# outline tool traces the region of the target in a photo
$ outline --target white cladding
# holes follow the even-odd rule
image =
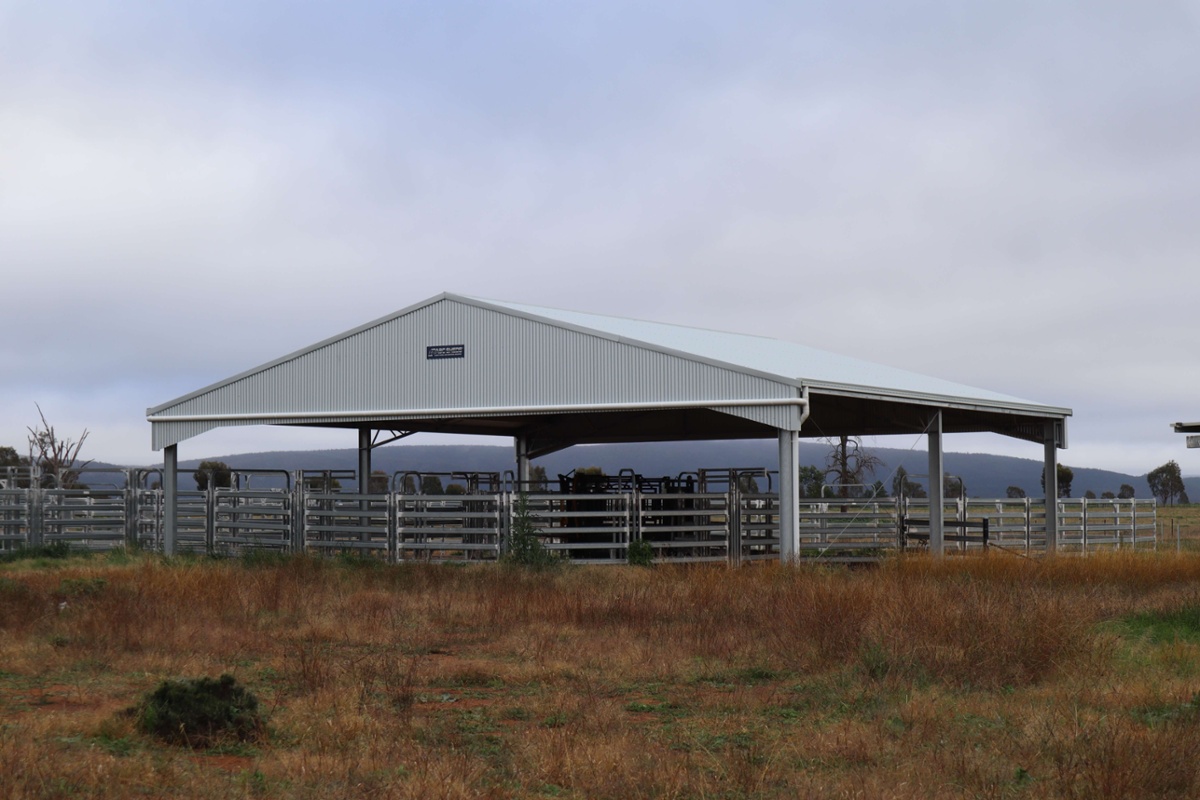
[[[712,361],[736,365],[740,368],[776,376],[813,388],[818,386],[875,390],[888,394],[943,398],[994,405],[1035,408],[1041,411],[1064,411],[988,390],[976,388],[861,360],[846,357],[802,345],[770,338],[546,308],[498,301],[481,300],[495,305],[658,347],[683,352]]]
[[[449,416],[462,409],[712,401],[720,410],[777,428],[795,427],[796,407],[728,407],[730,401],[796,398],[796,383],[708,359],[627,340],[620,336],[485,301],[443,295],[150,410],[155,450],[217,427],[242,424],[303,423],[344,422]]]

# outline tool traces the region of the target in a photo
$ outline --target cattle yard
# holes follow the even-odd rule
[[[331,471],[232,471],[227,487],[206,476],[203,489],[179,489],[176,509],[177,551],[229,555],[258,551],[324,554],[350,553],[394,563],[417,561],[490,561],[502,556],[517,516],[524,512],[544,548],[583,563],[626,563],[631,542],[647,542],[656,562],[722,562],[735,564],[780,558],[778,474],[770,469],[719,468],[649,479],[629,469],[611,476],[574,472],[540,484],[517,485],[510,474],[469,472],[431,473],[409,472],[372,476],[365,493],[357,492],[355,473]],[[0,485],[0,547],[10,550],[62,543],[74,549],[96,551],[124,547],[161,552],[166,509],[158,469],[84,473],[74,488],[61,488],[53,477],[9,474]],[[799,506],[800,560],[873,561],[900,550],[923,550],[929,543],[930,500],[919,498],[830,497],[802,500]],[[992,547],[1028,555],[1046,551],[1046,509],[1043,499],[958,498],[943,501],[942,515],[947,553],[965,553]],[[1064,552],[1157,548],[1160,537],[1157,504],[1151,500],[1093,500],[1078,497],[1057,502],[1058,550]]]

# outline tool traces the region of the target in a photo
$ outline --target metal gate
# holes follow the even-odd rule
[[[363,555],[373,554],[389,560],[394,559],[390,524],[392,495],[386,494],[350,494],[334,492],[303,492],[302,539],[304,549],[320,552],[351,552]]]
[[[39,489],[33,491],[40,501],[40,530],[30,537],[30,546],[48,545],[58,542],[67,543],[72,549],[89,550],[105,550],[123,546],[127,532],[127,494],[123,488],[115,489]]]
[[[1094,549],[1119,549],[1123,547],[1136,548],[1139,543],[1147,543],[1155,540],[1152,522],[1147,521],[1149,502],[1132,500],[1107,499],[1097,500],[1082,498],[1059,500],[1060,538],[1060,549],[1068,550],[1077,549],[1085,553]]]
[[[501,535],[506,525],[509,510],[503,494],[457,495],[443,494],[429,495],[401,494],[396,496],[396,535],[399,560],[451,561],[497,559],[500,553]]]
[[[741,546],[734,548],[734,553],[739,554],[742,561],[778,560],[780,544],[779,519],[779,496],[774,493],[739,493],[740,512],[737,520],[738,524],[734,534]]]
[[[538,532],[543,537],[543,545],[549,550],[563,553],[572,559],[588,563],[618,563],[627,560],[628,546],[634,534],[634,500],[632,494],[623,492],[612,494],[579,494],[553,493],[529,495],[527,500],[528,508]]]
[[[666,493],[638,494],[637,499],[637,537],[649,543],[657,557],[664,560],[697,562],[710,561],[727,561],[730,556],[731,515],[736,513],[736,508],[731,508],[731,493]]]
[[[0,552],[22,548],[28,542],[30,519],[30,506],[29,489],[0,489]]]
[[[799,558],[846,562],[876,561],[899,547],[899,515],[896,501],[858,498],[837,498],[819,502],[801,502],[798,518],[800,531]]]
[[[211,551],[223,553],[234,552],[246,547],[287,552],[293,548],[294,526],[292,511],[292,495],[290,491],[276,489],[240,490],[217,488],[212,496],[213,512]]]

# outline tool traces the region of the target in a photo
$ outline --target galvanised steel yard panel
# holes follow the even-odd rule
[[[520,496],[512,491],[429,495],[392,492],[367,495],[314,490],[296,473],[287,490],[237,488],[179,492],[180,549],[201,552],[247,552],[258,549],[294,551],[373,550],[385,558],[495,558],[511,528]],[[650,541],[659,559],[676,561],[726,559],[732,562],[778,557],[780,546],[780,497],[775,491],[743,493],[734,481],[723,491],[645,492],[623,488],[611,493],[536,493],[526,496],[528,513],[544,545],[586,563],[624,562],[630,540]],[[163,547],[163,490],[142,488],[130,470],[123,488],[0,490],[0,551],[64,541],[73,548],[106,549],[131,544],[157,551]],[[877,500],[834,498],[805,501],[798,507],[801,557],[840,560],[874,559],[902,544],[899,518],[908,517],[909,546],[927,537],[929,499]],[[1098,545],[1154,547],[1158,508],[1154,500],[1098,501],[1064,498],[1053,505],[1062,519],[1062,551],[1094,552]],[[946,517],[989,521],[990,546],[1030,553],[1045,546],[1045,505],[1041,499],[979,499],[949,502]],[[1089,517],[1072,536],[1071,516],[1085,512]],[[124,539],[127,522],[134,523],[129,540]]]

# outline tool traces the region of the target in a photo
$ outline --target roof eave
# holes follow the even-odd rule
[[[1073,415],[1072,409],[1027,403],[999,401],[967,397],[914,392],[892,389],[822,382],[803,382],[810,392],[833,395],[855,397],[886,402],[900,401],[918,404],[973,411],[1018,414],[1027,416],[1065,418]]]

